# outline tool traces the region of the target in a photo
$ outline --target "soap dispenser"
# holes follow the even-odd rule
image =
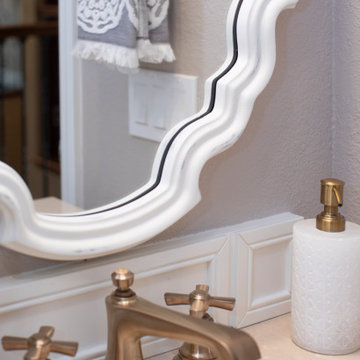
[[[297,345],[305,349],[318,353],[329,355],[338,355],[352,353],[360,348],[360,226],[350,222],[345,222],[345,218],[339,213],[338,208],[342,206],[344,182],[336,179],[329,178],[321,180],[321,202],[324,206],[324,210],[314,219],[299,221],[294,225],[293,234],[292,289],[292,338]]]

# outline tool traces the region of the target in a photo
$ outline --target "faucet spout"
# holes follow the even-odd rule
[[[143,360],[140,341],[143,336],[152,336],[177,339],[187,342],[194,343],[210,348],[219,360],[255,360],[260,358],[260,353],[256,343],[251,336],[240,330],[181,314],[155,304],[137,296],[131,289],[118,287],[106,300],[108,319],[108,348],[106,360]]]

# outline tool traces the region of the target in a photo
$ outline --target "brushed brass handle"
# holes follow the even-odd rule
[[[165,301],[168,306],[179,305],[189,305],[190,303],[190,298],[189,294],[169,293],[165,293],[164,298],[165,296]]]
[[[234,309],[235,303],[235,298],[225,297],[210,297],[209,303],[209,307],[215,307],[220,308],[231,311]]]
[[[74,342],[56,341],[52,341],[51,338],[55,330],[52,326],[42,326],[39,330],[39,332],[32,335],[28,338],[5,336],[2,339],[2,345],[5,350],[28,350],[24,357],[25,360],[48,360],[48,355],[52,352],[60,353],[66,355],[75,356],[78,347],[78,343]]]
[[[50,352],[54,352],[70,356],[75,356],[78,348],[78,343],[76,342],[55,341],[54,341],[53,341],[51,345],[51,349]]]
[[[46,356],[44,359],[44,352],[42,348],[32,347],[31,348],[30,347],[24,357],[24,360],[33,360],[46,359]]]
[[[9,350],[23,350],[28,348],[28,346],[27,339],[25,338],[16,337],[8,336],[4,336],[2,339],[2,345],[4,349],[4,350],[8,351]]]
[[[202,318],[206,313],[209,307],[214,307],[221,308],[227,310],[233,310],[235,303],[235,298],[223,297],[214,297],[209,295],[209,286],[202,284],[196,285],[196,289],[189,294],[169,293],[164,293],[165,301],[168,306],[179,305],[190,305],[190,313],[192,316]]]
[[[55,329],[54,327],[48,326],[41,326],[39,332],[40,336],[47,337],[51,338],[54,333]]]

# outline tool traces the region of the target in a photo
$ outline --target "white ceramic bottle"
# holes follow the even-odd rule
[[[337,355],[350,353],[360,349],[360,226],[350,222],[345,223],[345,219],[338,211],[338,206],[342,206],[344,182],[336,179],[323,179],[321,183],[321,201],[324,205],[324,211],[314,219],[300,221],[294,225],[293,240],[292,285],[292,337],[294,342],[301,347],[314,352],[331,355]]]

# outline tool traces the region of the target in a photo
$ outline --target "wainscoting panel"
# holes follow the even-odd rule
[[[209,231],[160,243],[147,245],[113,256],[102,259],[63,265],[43,270],[0,279],[0,336],[9,335],[28,336],[35,332],[43,325],[55,325],[54,339],[79,341],[80,345],[77,360],[103,359],[106,351],[106,323],[105,298],[113,289],[110,278],[111,273],[118,267],[129,267],[136,275],[133,288],[139,295],[164,306],[163,294],[167,291],[190,293],[198,283],[205,283],[209,285],[211,294],[219,296],[233,296],[237,298],[236,308],[232,313],[221,310],[213,310],[212,314],[219,322],[239,327],[261,321],[288,312],[290,307],[290,266],[292,225],[301,217],[288,213],[278,215],[244,223],[238,225]],[[166,339],[149,338],[143,339],[143,350],[146,357],[168,351],[179,346],[179,342]],[[23,354],[18,352],[4,352],[0,350],[1,360],[13,360],[22,358]],[[179,306],[177,311],[188,312],[187,306]],[[52,359],[65,359],[65,357],[53,354]]]
[[[263,223],[263,225],[248,231],[240,231],[235,235],[238,245],[239,271],[242,277],[237,282],[238,288],[237,299],[241,299],[238,302],[235,327],[244,327],[262,321],[266,318],[274,317],[290,311],[291,248],[292,232],[293,221],[290,217],[287,222],[284,217],[282,224],[273,224]]]

